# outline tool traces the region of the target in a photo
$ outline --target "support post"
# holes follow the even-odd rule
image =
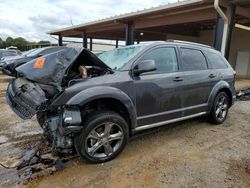
[[[236,4],[232,4],[231,7],[231,13],[230,17],[229,30],[227,38],[227,40],[225,52],[225,57],[228,61],[229,59],[229,57],[231,42],[233,30],[235,23],[235,16],[236,8]]]
[[[93,45],[91,44],[93,44],[93,40],[91,36],[90,41],[90,47],[89,48],[91,52],[92,50]]]
[[[116,40],[116,44],[115,47],[118,48],[119,42],[120,41]]]
[[[63,46],[62,39],[62,35],[58,35],[58,46]]]
[[[131,21],[129,21],[126,26],[126,45],[130,45],[134,44],[134,29],[133,22]]]
[[[84,44],[82,44],[84,48],[87,48],[87,36],[85,31],[83,31],[82,34],[83,42],[82,43]]]
[[[217,14],[216,26],[215,33],[214,44],[214,48],[219,51],[221,51],[222,42],[223,32],[224,26],[224,22],[222,18],[218,15]]]

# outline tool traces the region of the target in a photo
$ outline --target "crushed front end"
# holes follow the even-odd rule
[[[47,99],[46,99],[44,91],[40,88],[38,84],[34,83],[22,78],[19,78],[11,80],[8,86],[6,94],[6,100],[8,104],[11,108],[20,118],[25,119],[29,119],[33,117],[39,109],[45,103]]]
[[[7,103],[18,116],[23,119],[30,119],[36,115],[38,122],[43,130],[44,132],[44,136],[52,143],[52,151],[56,154],[61,153],[68,154],[74,152],[74,146],[73,141],[75,136],[82,128],[82,114],[79,106],[66,105],[66,99],[60,104],[53,105],[53,103],[59,96],[64,94],[65,90],[77,83],[82,82],[95,77],[111,73],[111,70],[93,54],[89,51],[85,49],[67,48],[60,51],[43,56],[28,62],[16,68],[16,78],[10,81],[7,91],[6,96]]]
[[[82,121],[80,109],[77,107],[65,107],[67,106],[53,107],[47,104],[49,101],[46,97],[45,93],[38,84],[34,83],[23,78],[17,78],[10,81],[6,94],[6,100],[8,104],[11,108],[20,118],[25,119],[30,119],[37,114],[37,118],[40,125],[44,132],[44,136],[51,142],[52,146],[52,152],[55,154],[63,153],[65,154],[69,154],[73,152],[73,142],[74,134],[80,131],[82,127],[81,124]]]

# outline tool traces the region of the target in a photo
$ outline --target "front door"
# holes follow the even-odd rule
[[[136,95],[137,121],[137,126],[148,125],[158,122],[162,122],[167,120],[176,118],[180,117],[181,112],[179,110],[181,106],[181,100],[180,96],[182,84],[182,74],[179,70],[178,65],[178,59],[176,53],[176,48],[169,46],[164,46],[152,49],[140,58],[139,63],[145,60],[154,60],[156,65],[156,71],[151,72],[142,74],[134,79],[134,87]]]

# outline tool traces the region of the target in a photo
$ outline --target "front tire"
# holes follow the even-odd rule
[[[75,147],[77,151],[81,158],[85,159],[90,162],[95,163],[100,163],[108,161],[114,159],[124,148],[128,140],[128,127],[127,123],[122,116],[115,112],[111,111],[100,111],[92,115],[85,121],[83,127],[82,132],[75,137]]]
[[[228,95],[224,92],[219,92],[215,98],[210,114],[209,118],[212,123],[215,124],[220,124],[224,122],[227,116],[229,107],[229,102]]]

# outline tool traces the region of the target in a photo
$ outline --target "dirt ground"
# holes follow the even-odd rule
[[[250,101],[237,101],[230,111],[228,118],[222,125],[216,126],[207,123],[205,118],[198,118],[166,126],[139,134],[130,140],[124,151],[115,160],[102,164],[90,164],[77,158],[66,163],[64,170],[55,173],[51,175],[41,176],[35,179],[28,181],[24,180],[23,177],[19,177],[17,171],[13,169],[7,170],[0,166],[0,187],[55,187],[125,187],[129,188],[160,187],[250,187]],[[9,108],[6,104],[0,88],[0,130],[0,162],[10,166],[15,166],[18,162],[24,151],[25,147],[30,144],[35,142],[40,139],[41,130],[34,119],[27,121],[20,120]],[[3,83],[0,87],[7,87]]]
[[[235,87],[237,91],[241,89],[243,89],[250,88],[250,80],[248,79],[237,79],[235,85]]]

